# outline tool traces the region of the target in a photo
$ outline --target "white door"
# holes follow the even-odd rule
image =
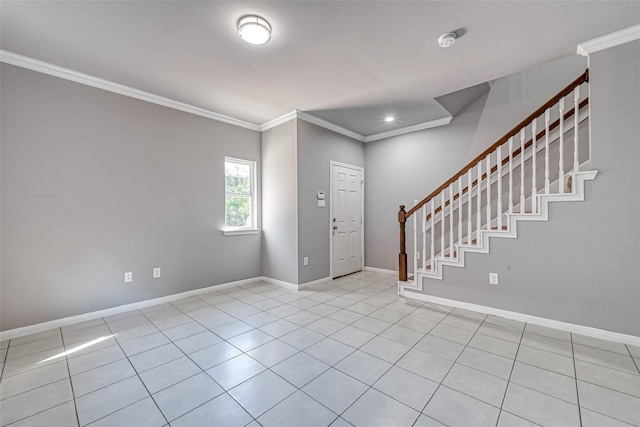
[[[362,169],[342,165],[332,164],[332,193],[331,197],[332,221],[332,261],[334,278],[362,270],[362,241],[363,219],[362,213],[363,181],[363,174]]]

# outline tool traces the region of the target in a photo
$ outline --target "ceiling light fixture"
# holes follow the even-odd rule
[[[249,43],[258,45],[267,43],[271,37],[271,26],[266,20],[258,16],[252,15],[241,17],[238,23],[238,31],[241,38]]]
[[[451,32],[442,35],[439,37],[438,42],[439,46],[443,48],[447,48],[451,46],[455,43],[457,37],[456,33]]]
[[[390,116],[388,116],[383,120],[386,122],[393,122],[395,120],[394,117]]]

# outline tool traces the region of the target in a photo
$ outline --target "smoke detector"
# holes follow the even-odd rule
[[[442,35],[439,37],[438,42],[439,46],[443,48],[447,48],[454,44],[456,40],[457,36],[456,33],[451,32]]]

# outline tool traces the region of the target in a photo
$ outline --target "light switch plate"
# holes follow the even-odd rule
[[[157,267],[158,268],[153,268],[153,278],[160,278],[161,276],[161,268]]]
[[[499,284],[498,273],[489,273],[489,284],[493,285],[497,285]]]

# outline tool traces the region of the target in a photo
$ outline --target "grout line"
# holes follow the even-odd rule
[[[69,366],[68,355],[65,354],[65,363],[67,368],[68,378],[71,388],[72,394],[72,398],[74,409],[76,415],[76,419],[78,426],[82,425],[80,423],[78,411],[75,401],[76,398]],[[62,332],[62,328],[59,328],[64,350],[66,353],[67,349],[67,348],[64,342],[64,333]]]
[[[144,400],[150,397],[151,396],[146,396],[121,408],[111,413],[97,419],[80,427],[86,427],[90,426],[103,419],[116,413],[132,406],[143,401]],[[163,426],[167,426],[170,424],[166,424]],[[134,376],[130,377],[128,378],[134,378],[132,377]],[[119,382],[123,381],[122,379],[121,381],[117,381]],[[164,417],[162,413],[160,414]]]
[[[36,416],[43,413],[47,411],[58,407],[73,401],[73,399],[70,399],[54,406],[46,409],[41,410],[26,417],[13,421],[9,424],[7,424],[2,427],[14,426],[22,421],[27,420],[32,417]],[[55,382],[63,381],[64,380],[59,380]],[[75,403],[74,406],[75,408]]]
[[[573,333],[570,333],[571,343],[571,347],[574,370],[575,379],[576,393],[577,402],[580,425],[581,426],[583,425],[582,418],[582,410],[580,404],[580,398],[578,385],[577,368],[576,370],[575,354],[573,342]]]
[[[146,385],[142,380],[137,370],[131,361],[129,357],[122,347],[122,345],[116,340],[120,349],[123,353],[125,357],[135,372],[138,379],[148,393],[148,397],[150,397],[158,409],[158,410],[162,416],[165,420],[168,426],[169,422],[164,414],[159,407],[157,403],[150,392],[149,391]],[[107,415],[105,415],[105,417],[113,414],[125,408],[119,408],[119,409]],[[112,331],[107,322],[107,327],[108,327],[112,334],[114,334],[113,329]],[[133,404],[134,404],[142,400],[144,400],[144,398],[132,403]],[[144,317],[148,319],[144,314],[145,313],[140,312]],[[96,419],[94,422],[97,421]],[[114,333],[117,334],[117,332]],[[133,377],[128,377],[131,378]]]
[[[72,391],[72,398],[69,400],[60,403],[52,407],[47,408],[36,412],[27,416],[16,420],[7,425],[12,425],[21,421],[40,414],[49,410],[60,406],[65,404],[69,402],[74,402],[74,409],[76,409],[74,400],[73,395],[73,388]],[[55,383],[63,381],[68,378],[72,389],[72,386],[70,376],[67,378],[63,378],[34,388],[3,399],[1,400],[6,400],[38,389]],[[77,409],[76,411],[76,420],[77,418]],[[49,364],[44,366],[50,366]],[[67,367],[68,370],[68,364]]]
[[[534,425],[544,427],[544,426],[540,424],[529,420],[521,416],[511,412],[505,410],[501,410],[501,413],[504,412],[508,413],[516,417],[526,421],[529,423],[534,424]],[[498,423],[500,419],[499,417],[498,421]]]
[[[136,403],[142,400],[144,400],[144,398],[134,402],[130,405],[128,405],[115,411],[112,413],[105,415],[105,417],[108,416],[123,409]],[[118,362],[119,360],[123,360],[124,359],[120,359],[117,361],[111,362],[103,365],[98,366],[86,371],[85,371],[81,373],[92,371],[90,370],[96,369],[101,367],[106,366],[112,363]],[[124,352],[119,342],[116,339],[116,342],[119,346],[128,362],[131,364],[131,363],[128,356]],[[144,316],[147,320],[148,320],[157,328],[153,322],[151,322],[149,318],[142,312],[139,312],[139,310],[135,310],[132,312],[134,312],[138,311],[140,315]],[[99,389],[97,389],[91,392],[92,393],[99,390],[122,381],[124,381],[124,378],[123,380],[117,381]],[[161,346],[157,346],[152,349],[149,349],[143,352],[137,353],[138,354],[144,353],[144,352],[152,350]],[[74,407],[76,410],[76,418],[77,416],[77,407],[75,404],[75,396],[74,398]],[[104,320],[104,318],[102,318],[102,320],[109,330],[111,330]],[[152,397],[153,400],[153,398],[151,394],[147,388],[147,392],[149,393],[149,397]],[[69,373],[69,380],[71,383],[71,377],[70,370]],[[175,345],[173,341],[167,337],[171,343]],[[62,340],[63,342],[63,348],[66,348],[66,345],[64,344],[64,340]],[[67,361],[67,369],[69,370],[68,360]],[[327,337],[325,335],[321,340]],[[135,339],[139,338],[143,338],[144,336],[142,337],[138,337]],[[133,377],[129,377],[125,379],[132,378]],[[61,333],[61,329],[59,328],[60,333]],[[7,349],[7,355],[8,353],[8,347]],[[65,355],[65,359],[67,359],[67,357]],[[188,357],[189,356],[185,354],[185,356],[186,356]],[[323,302],[318,302],[319,304]],[[179,350],[183,351],[179,348],[178,346]],[[201,368],[198,366],[201,370],[203,372]],[[134,366],[134,371],[136,371]],[[258,328],[253,328],[253,327],[251,328],[256,329]],[[139,374],[136,375],[139,377]],[[182,325],[178,325],[176,326],[180,326]],[[168,328],[166,329],[170,329],[172,328]],[[143,384],[144,386],[144,382],[142,382]],[[185,379],[181,380],[184,381]],[[103,418],[102,416],[100,419]],[[112,333],[114,332],[112,331],[111,331]],[[223,390],[225,389],[223,388],[222,388]],[[161,413],[163,412],[161,411],[160,411]],[[163,414],[162,414],[163,416],[165,415]],[[94,422],[98,420],[93,421]],[[157,319],[160,320],[162,319]],[[139,325],[142,326],[144,325]],[[131,328],[126,328],[129,329]],[[122,329],[125,330],[127,329]],[[170,362],[165,362],[168,363]],[[139,379],[141,380],[140,377]],[[145,387],[146,389],[146,384]],[[91,393],[86,393],[89,394]],[[34,415],[36,414],[31,414]],[[166,416],[165,419],[166,421]],[[183,311],[182,313],[184,313]],[[160,332],[162,332],[161,330]],[[323,335],[322,333],[321,335]],[[231,338],[233,338],[232,336]],[[224,341],[226,341],[225,339]],[[45,351],[47,351],[46,349]],[[97,349],[96,351],[98,351]],[[245,353],[244,351],[243,353]],[[297,352],[296,354],[298,354]],[[81,374],[80,372],[79,374]],[[191,378],[190,376],[189,378]],[[179,382],[181,382],[180,380]],[[65,401],[64,403],[66,403]],[[206,301],[205,302],[206,304]],[[164,333],[163,334],[164,336]],[[166,335],[165,336],[166,338]],[[9,344],[10,346],[10,343]],[[184,352],[183,353],[184,355]],[[197,364],[196,365],[197,367]],[[214,381],[215,383],[215,380]],[[154,401],[155,403],[155,400]]]
[[[443,384],[450,372],[456,364],[458,360],[464,352],[473,338],[478,332],[481,326],[480,324],[460,353],[453,362],[447,372],[439,383],[436,389],[420,412],[423,414],[429,404],[437,393],[441,386],[448,388],[447,386]],[[454,308],[437,324],[439,324],[452,314],[456,310]],[[468,396],[480,402],[487,403],[474,397]],[[488,316],[484,316],[483,323],[486,318]],[[439,422],[440,422],[437,418],[432,418]],[[459,393],[464,394],[456,390],[455,391]]]
[[[526,327],[526,322],[522,330],[516,351],[516,354],[514,355],[512,367],[509,376],[507,380],[507,384],[500,407],[500,411],[502,412],[504,404],[509,387],[511,383],[511,378],[517,362],[517,358],[520,348]],[[500,417],[499,415],[497,422],[499,422]],[[526,418],[520,417],[524,419]]]
[[[108,387],[109,385],[113,385],[114,384],[124,380],[117,381],[113,383],[101,388],[105,388],[105,387]],[[100,367],[105,366],[107,365],[110,364],[110,363],[93,368],[96,368],[90,369],[93,370],[93,369],[96,369]],[[143,316],[149,320],[149,318],[147,316],[145,316],[145,314],[141,312],[140,313]],[[128,356],[126,356],[126,353],[124,353],[127,360],[129,361],[130,364],[130,361],[128,359],[130,358]],[[397,298],[395,301],[392,301],[388,304],[387,305],[388,305],[398,300]],[[323,335],[323,338],[320,341],[327,337],[327,336],[324,336],[324,334],[320,334]],[[382,291],[375,294],[374,294],[377,295],[385,291]],[[173,343],[173,341],[171,339],[169,339],[170,342]],[[149,349],[145,351],[146,352],[147,351],[153,350],[153,349]],[[161,346],[154,347],[154,349],[162,346]],[[120,409],[118,409],[118,411],[125,408],[120,408]],[[178,381],[181,382],[183,381],[186,380],[186,379],[183,379],[182,381]],[[140,354],[145,352],[141,352],[137,354]],[[88,370],[84,372],[89,372],[90,370]],[[282,363],[284,360],[278,363]],[[131,404],[134,404],[138,402],[135,402]],[[109,414],[104,416],[107,416],[112,414]],[[185,356],[187,356],[188,357],[188,355],[185,354]],[[290,357],[293,357],[294,355],[290,356]],[[298,351],[298,353],[295,354],[298,354],[300,351]],[[203,370],[200,367],[201,371]],[[362,288],[358,288],[358,289],[362,289]],[[257,329],[257,328],[253,328],[253,329]],[[243,351],[243,353],[247,353]],[[349,356],[345,356],[345,358]],[[115,362],[111,362],[111,363],[115,363]],[[270,368],[266,368],[270,370]],[[355,292],[355,291],[352,291],[352,292]],[[317,293],[317,292],[314,292],[314,293]],[[104,319],[103,319],[103,322],[104,322]],[[158,319],[158,320],[161,320],[161,319]],[[142,337],[139,337],[139,338],[142,338]],[[224,341],[227,341],[227,340],[224,340]],[[123,359],[120,359],[120,360],[123,360]],[[166,362],[166,363],[169,363],[169,362]],[[128,377],[128,378],[131,378],[131,377]],[[148,392],[148,389],[147,389],[147,392]],[[97,390],[94,390],[94,391],[97,391]],[[151,395],[151,393],[148,394]],[[351,354],[354,352],[350,353]],[[366,286],[366,284],[364,286]],[[107,325],[107,327],[109,326]],[[179,324],[178,326],[180,326]],[[170,329],[169,327],[168,329]],[[307,354],[306,352],[305,354]],[[134,369],[134,371],[136,370]],[[253,378],[252,376],[251,378]],[[216,381],[214,380],[214,382]],[[147,387],[145,386],[145,388]],[[142,398],[141,400],[143,400]],[[130,406],[129,404],[128,406]],[[242,406],[241,404],[240,406]],[[117,411],[115,411],[116,413]],[[357,302],[354,302],[357,303]],[[230,337],[233,338],[233,337]],[[118,344],[119,344],[119,341]],[[242,350],[239,350],[242,351]],[[224,363],[224,362],[221,362]],[[339,363],[339,362],[336,362]],[[191,377],[188,377],[191,378]],[[417,309],[417,307],[416,308]],[[405,316],[406,317],[406,315]],[[318,320],[320,320],[318,319]],[[400,320],[402,320],[400,319]],[[156,326],[154,325],[154,326]],[[298,326],[300,326],[298,325]],[[347,327],[345,326],[345,327]],[[207,329],[209,329],[207,328]],[[122,350],[122,348],[121,349]],[[274,373],[276,373],[274,372]],[[196,374],[196,375],[198,375]],[[140,376],[138,375],[138,376]],[[256,377],[254,376],[254,377]],[[189,379],[187,378],[187,379]],[[247,380],[249,380],[247,379]],[[143,384],[145,384],[143,383]],[[176,385],[174,384],[174,385]],[[238,384],[238,385],[240,385]],[[236,387],[234,386],[234,387]],[[225,390],[223,389],[223,390]],[[316,400],[314,399],[314,400]],[[205,402],[205,403],[207,403]]]
[[[5,354],[2,360],[3,364],[2,363],[2,368],[0,368],[0,380],[4,379],[3,374],[4,376],[4,369],[6,365],[10,346],[11,346],[11,338],[7,343],[7,347],[5,351]]]
[[[279,375],[271,369],[272,367],[284,362],[285,361],[297,355],[302,352],[306,354],[305,355],[312,357],[314,357],[303,350],[305,350],[322,341],[325,339],[330,337],[331,336],[326,336],[323,334],[319,334],[324,336],[318,341],[302,350],[296,349],[298,352],[284,359],[271,367],[266,367],[266,370],[270,370],[271,371],[280,378],[281,378],[285,381],[290,383],[293,387],[295,387],[298,392],[298,390],[300,391],[319,404],[327,408],[330,412],[335,413],[334,411],[327,407],[322,403],[318,401],[313,397],[307,394],[302,388],[298,388],[298,387],[291,383],[287,380]],[[353,377],[352,377],[348,374],[343,372],[336,368],[334,367],[339,363],[343,360],[350,356],[351,354],[356,353],[354,352],[359,350],[357,349],[353,349],[355,350],[344,357],[332,365],[330,365],[326,364],[329,366],[329,369],[326,370],[319,374],[314,378],[307,382],[303,387],[305,386],[316,379],[322,375],[330,369],[336,369],[337,371],[342,373],[367,386],[368,385],[361,382],[361,381]],[[272,407],[270,408],[262,414],[260,416],[264,415],[266,413],[274,407],[281,403],[295,393],[295,392],[290,395],[289,395]],[[359,399],[363,394],[371,388],[373,387],[369,386],[353,403]],[[253,378],[259,374],[256,375],[244,381],[247,381]],[[374,337],[370,339],[373,340],[377,335],[374,334]],[[348,326],[351,326],[351,324],[347,325],[345,325],[345,328]],[[243,383],[241,383],[237,385],[233,387],[234,388],[241,384]],[[339,416],[335,419],[340,418],[340,415],[337,415]],[[320,360],[321,362],[327,364],[325,362]],[[304,328],[304,326],[301,326],[301,328]],[[295,330],[298,331],[296,330],[301,329],[299,328]],[[337,330],[334,334],[338,332]],[[308,309],[304,309],[302,310],[306,310]],[[340,329],[340,330],[344,329],[344,328]],[[366,343],[363,344],[363,345],[364,346]],[[250,357],[252,356],[246,355]],[[348,408],[344,410],[346,411]],[[343,412],[341,414],[345,412],[343,410]],[[353,303],[357,303],[357,300],[356,302]],[[279,338],[275,338],[278,339],[279,341]],[[376,296],[378,294],[377,292]],[[388,326],[391,327],[391,326],[392,325]],[[241,405],[240,405],[241,407],[243,406]],[[360,313],[355,313],[358,314]],[[283,319],[285,318],[280,318]],[[338,322],[341,323],[343,322]],[[369,331],[364,331],[367,332]],[[367,341],[368,342],[371,340]]]
[[[336,339],[331,337],[332,336],[348,326],[351,326],[359,330],[362,330],[370,334],[371,332],[360,328],[353,325],[362,319],[369,318],[384,321],[391,324],[388,327],[378,333],[372,333],[373,336],[370,340],[367,341],[344,357],[332,365],[327,365],[330,367],[327,369],[335,369],[340,372],[360,382],[362,382],[356,378],[355,378],[348,374],[341,371],[337,368],[335,366],[348,357],[355,353],[355,351],[360,351],[370,356],[382,360],[384,360],[370,354],[363,350],[360,349],[364,346],[369,342],[377,337],[387,338],[381,336],[384,332],[393,326],[402,326],[397,324],[408,316],[412,315],[415,311],[422,307],[428,305],[424,303],[416,306],[410,306],[414,309],[408,312],[402,311],[397,311],[391,310],[397,313],[403,314],[401,318],[394,322],[391,322],[373,317],[371,315],[383,309],[389,310],[388,306],[395,304],[402,300],[402,298],[395,295],[395,293],[392,295],[396,298],[388,300],[389,296],[386,295],[392,293],[389,291],[395,287],[392,283],[384,289],[382,288],[378,288],[374,289],[378,292],[372,293],[373,294],[358,292],[363,290],[369,286],[380,283],[388,279],[386,277],[379,280],[370,282],[368,279],[372,278],[370,277],[365,278],[359,278],[346,282],[340,283],[340,286],[334,287],[331,289],[341,289],[347,291],[345,294],[335,295],[331,294],[332,298],[325,300],[319,301],[315,299],[309,297],[312,295],[328,291],[330,289],[323,286],[321,287],[319,286],[320,290],[316,291],[313,287],[299,291],[286,291],[281,295],[289,294],[298,295],[302,292],[305,294],[296,300],[300,300],[304,298],[312,301],[316,303],[312,306],[305,308],[294,307],[300,310],[296,313],[307,312],[312,313],[320,317],[319,318],[305,325],[300,325],[294,322],[297,328],[293,331],[288,332],[288,334],[297,331],[303,328],[309,331],[312,331],[318,334],[322,337],[316,342],[306,347],[302,350],[295,349],[298,351],[294,354],[280,361],[274,365],[270,367],[265,366],[265,370],[260,372],[259,374],[253,376],[234,386],[234,388],[241,384],[254,378],[261,373],[267,370],[271,371],[280,378],[289,383],[289,381],[279,376],[272,368],[301,353],[301,352],[308,356],[316,358],[310,354],[306,353],[306,350],[315,345],[329,338]],[[315,331],[307,327],[310,325],[325,318],[327,318],[335,321],[335,319],[328,317],[337,312],[342,310],[346,310],[353,313],[360,315],[361,317],[357,320],[348,324],[344,324],[344,327],[335,331],[330,335],[326,335]],[[332,307],[338,309],[333,313],[331,313],[324,316],[313,312],[308,310],[321,304],[332,305],[327,303],[336,298],[341,298],[345,299],[343,295],[352,294],[350,293],[358,294],[359,299],[353,300],[349,298],[346,298],[351,304],[345,307],[341,307],[333,306]],[[391,365],[371,386],[366,385],[368,386],[364,392],[350,405],[342,412],[339,414],[337,419],[339,418],[343,420],[342,415],[347,411],[348,411],[351,406],[361,399],[363,395],[373,388],[377,382],[381,378],[385,375],[395,366],[397,366],[397,364],[409,351],[413,350],[418,343],[427,336],[435,336],[433,335],[429,335],[429,333],[433,328],[426,332],[421,331],[417,331],[411,328],[406,328],[414,332],[421,334],[423,336],[416,343],[411,346],[407,346],[410,348],[394,363],[390,364]],[[385,305],[381,306],[375,305],[376,310],[370,313],[365,315],[349,310],[349,308],[356,304],[363,303],[368,304],[364,301],[370,298],[374,298],[378,297],[384,301],[389,301]],[[418,418],[426,408],[431,400],[435,395],[442,384],[446,379],[447,376],[455,364],[456,365],[457,361],[467,347],[470,347],[469,344],[475,335],[478,334],[485,335],[479,332],[480,327],[486,322],[487,317],[486,315],[483,321],[473,334],[471,339],[466,344],[461,352],[456,359],[452,364],[447,373],[443,378],[434,392],[427,403],[421,411],[416,411],[420,413],[419,414]],[[316,379],[320,376],[327,372],[327,370],[325,370],[312,379],[306,382],[302,387],[298,387],[293,384],[292,385],[296,390],[292,394],[288,395],[283,399],[270,408],[260,415],[261,416],[268,412],[288,398],[299,390],[300,391],[311,398],[313,400],[323,406],[322,404],[312,397],[307,394],[301,389]],[[241,296],[235,297],[228,294],[235,292],[238,292],[238,290],[232,291],[234,292],[223,293],[219,291],[211,291],[213,292],[217,292],[221,295],[228,295],[230,299],[227,301],[223,301],[217,304],[222,304],[226,302],[233,301],[238,301],[260,310],[257,314],[264,313],[268,312],[268,311],[254,306],[250,303],[243,301],[242,298],[248,296],[252,296],[245,294]],[[167,338],[168,338],[170,343],[177,347],[184,355],[186,357],[193,362],[193,360],[181,349],[177,346],[173,340],[166,336],[164,332],[166,330],[179,327],[185,325],[183,324],[181,325],[176,325],[171,328],[167,328],[164,330],[157,330],[160,332]],[[524,327],[522,333],[521,331],[520,342],[518,348],[516,352],[516,356],[513,358],[513,362],[511,371],[509,379],[507,384],[510,384],[511,375],[514,369],[517,355],[522,344],[522,340],[524,335],[525,328]],[[455,309],[450,310],[441,320],[437,322],[427,319],[419,319],[423,320],[435,323],[435,327],[441,323],[450,316],[455,315]],[[181,313],[176,313],[176,315],[184,314],[190,318],[198,324],[204,327],[200,322],[200,321],[191,317],[188,312],[185,312],[181,310],[176,306],[171,303],[169,305],[174,308]],[[242,318],[237,317],[230,313],[220,309],[216,306],[206,301],[201,300],[210,306],[219,309],[223,313],[228,315],[237,320],[242,321]],[[181,380],[176,383],[177,384],[203,372],[206,374],[206,371],[196,364],[196,365],[200,371],[196,374],[187,378]],[[273,298],[264,296],[269,300],[278,301],[279,305],[271,308],[271,309],[285,305],[290,305],[290,304],[282,302]],[[265,332],[258,329],[274,322],[270,322],[255,328],[252,324],[249,332],[258,330],[264,333]],[[247,353],[269,343],[265,343],[247,351],[246,352],[240,349],[241,354],[245,354],[250,357]],[[243,333],[235,335],[226,339],[222,339],[224,340],[220,342],[225,342],[231,345],[234,345],[227,341],[245,333],[244,331]],[[411,407],[384,393],[376,389],[376,391],[394,400],[399,402],[408,407],[412,409]],[[153,326],[157,328],[155,325],[146,314],[137,310],[133,311],[137,311],[150,322]],[[257,295],[261,295],[262,294],[251,291],[251,286],[247,285],[248,286],[242,289]],[[230,397],[235,401],[231,395],[222,387],[220,388],[225,391],[223,393],[213,398],[215,399],[223,394],[227,394]],[[278,337],[274,337],[273,336],[274,340],[268,342],[273,342],[277,340],[284,343],[284,341],[279,340],[287,333]],[[150,369],[153,369],[159,367],[177,360],[178,359],[173,360],[154,367]],[[290,321],[286,319],[287,316],[284,317],[276,316],[278,318],[274,321],[285,320]],[[161,346],[158,346],[151,349],[146,350],[136,354],[139,354],[156,349]],[[212,399],[186,413],[188,413],[209,402],[214,399]],[[184,339],[192,336],[198,334],[196,333],[180,338],[180,339]],[[234,358],[232,358],[213,366],[217,366],[228,361]],[[415,373],[411,371],[407,371],[420,377],[425,378],[420,375]],[[155,320],[160,321],[165,319],[166,317],[161,317]],[[134,370],[141,381],[140,375],[134,367]],[[239,406],[246,412],[247,412],[245,408],[238,402]],[[277,287],[270,289],[265,290],[262,292],[267,292],[270,290],[277,289]],[[212,329],[205,327],[206,330],[213,333]],[[120,347],[121,351],[122,349],[120,342],[116,340],[116,342]],[[148,395],[153,399],[153,397],[147,388]],[[252,419],[257,422],[256,418],[254,418],[250,413],[249,415]],[[259,301],[254,301],[256,304],[267,300],[263,300]],[[484,403],[486,403],[472,396],[470,397]],[[503,404],[506,397],[506,389],[505,391],[505,396],[503,396]],[[131,363],[128,356],[124,353],[127,360]],[[540,349],[533,347],[539,351],[545,351],[547,350]],[[7,355],[8,353],[8,349],[11,344],[10,340],[7,349]],[[502,340],[502,338],[495,337],[491,336],[493,338]],[[69,382],[71,380],[71,376],[69,371]],[[67,369],[69,370],[68,361],[67,357]],[[575,370],[575,356],[574,358],[574,372]],[[430,354],[435,357],[440,357],[434,354]],[[550,338],[552,337],[547,337],[543,335],[540,335],[546,338]],[[438,338],[447,340],[446,338],[438,337]],[[504,341],[513,343],[512,341],[504,340]],[[637,363],[634,359],[634,362],[637,368]],[[125,408],[120,408],[116,412],[117,412]],[[145,337],[144,336],[138,337],[136,339]],[[131,404],[132,405],[140,401],[140,400]],[[344,286],[349,286],[346,290]],[[223,324],[218,326],[223,326],[228,323]],[[540,369],[544,369],[548,371],[547,369],[538,367]],[[575,379],[577,384],[577,374]],[[179,418],[187,414],[182,414]],[[200,299],[199,296],[196,296],[197,299]],[[486,350],[478,349],[480,351],[484,351]],[[449,359],[443,359],[445,360],[452,361]],[[430,381],[434,381],[433,380],[426,378]],[[213,380],[215,384],[215,380],[209,376]],[[174,385],[176,384],[166,387],[168,388]],[[76,417],[77,415],[77,407],[76,409]],[[326,364],[326,362],[322,361],[321,362]],[[354,285],[358,286],[360,287],[354,287]],[[201,320],[207,319],[203,318],[199,320]],[[572,346],[572,353],[573,351],[573,344]],[[204,347],[208,348],[212,346],[210,346]],[[203,349],[196,350],[198,351],[203,350]],[[234,321],[233,319],[229,324]],[[297,301],[293,300],[289,302]],[[206,308],[205,306],[200,308]],[[338,322],[342,324],[344,322]],[[404,345],[406,344],[400,343],[398,343]],[[109,363],[115,363],[114,361]],[[100,366],[106,366],[105,364]],[[99,367],[95,367],[94,370]],[[613,367],[608,369],[614,369]],[[129,405],[125,407],[126,408],[131,405]],[[332,409],[331,412],[335,412]],[[162,391],[161,389],[157,392]],[[501,326],[500,324],[496,326]],[[455,325],[451,327],[456,327]],[[460,344],[459,342],[455,344]],[[550,354],[555,354],[554,352]],[[5,359],[7,357],[5,354]],[[384,361],[386,363],[390,362]],[[399,367],[401,369],[405,369],[400,367]],[[465,395],[465,393],[460,393]],[[393,340],[391,341],[398,342]],[[123,331],[127,329],[123,329]],[[116,383],[112,383],[111,385]],[[64,346],[64,340],[63,343]],[[4,365],[3,368],[4,371]],[[168,316],[169,317],[173,316]]]
[[[638,372],[640,375],[640,367],[638,364],[638,363],[631,352],[628,345],[625,345],[625,349],[626,348],[628,353],[631,358],[631,359],[635,365]]]

